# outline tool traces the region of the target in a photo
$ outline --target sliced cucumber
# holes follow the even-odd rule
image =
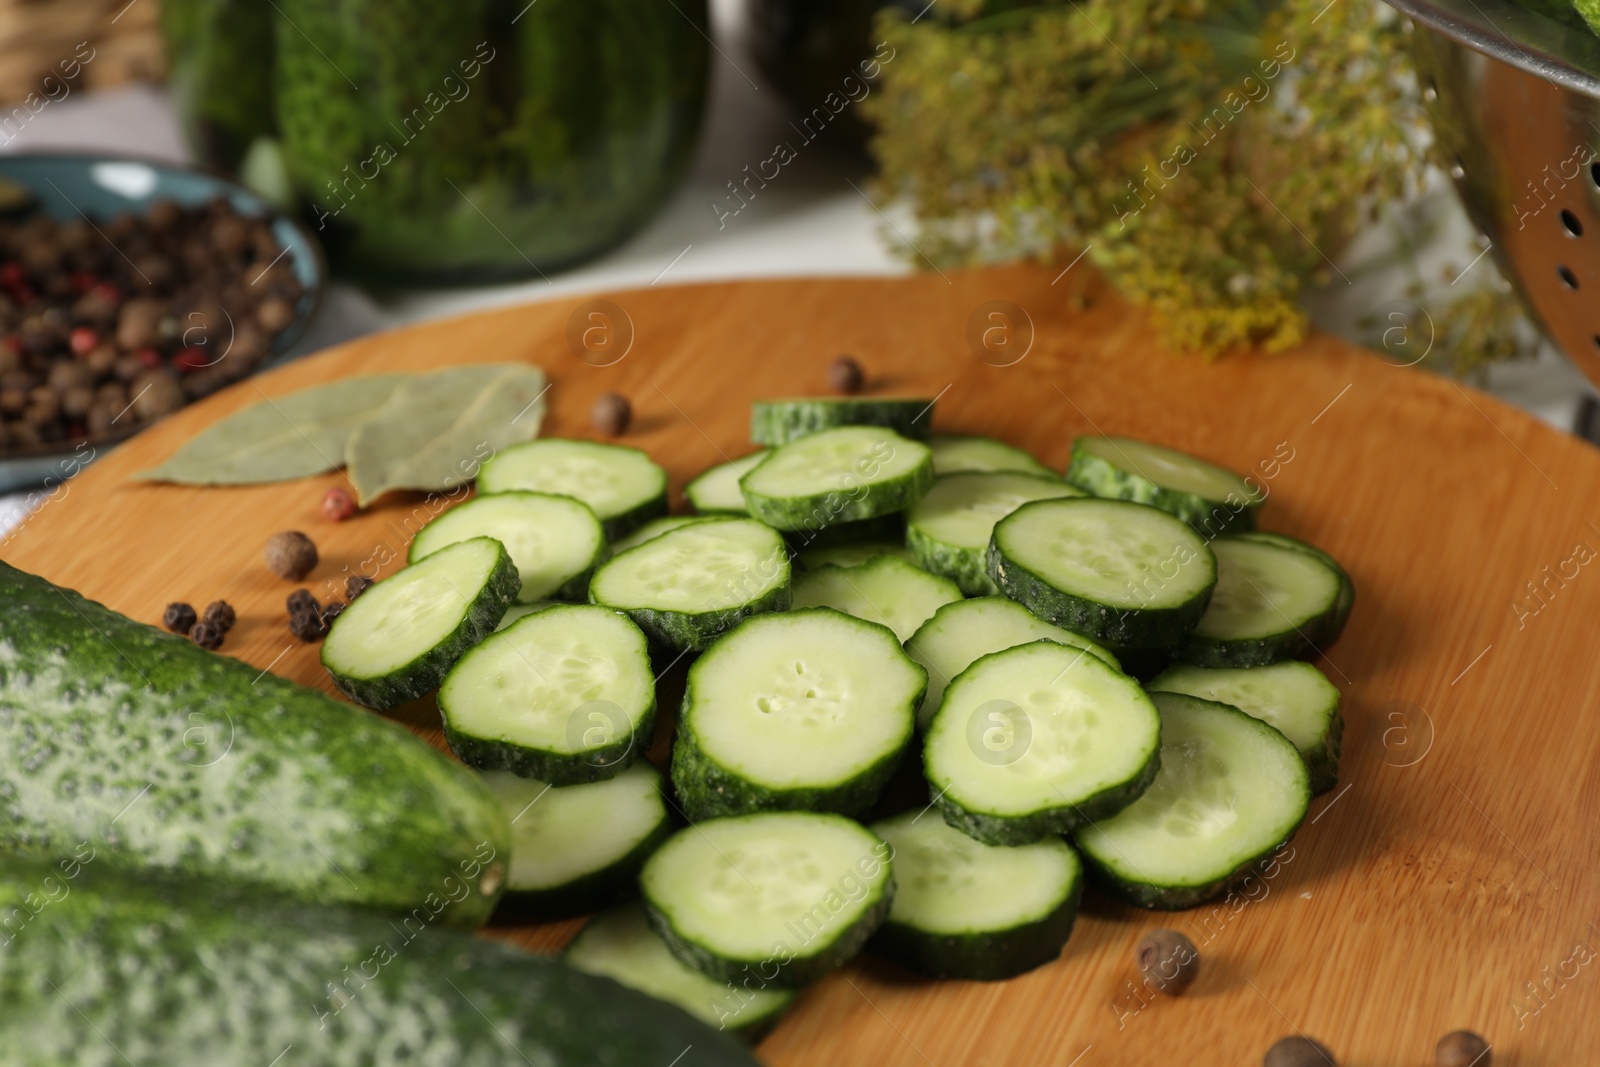
[[[583,599],[592,570],[607,552],[600,522],[586,505],[570,497],[520,491],[479,497],[444,512],[418,532],[410,545],[409,562],[414,563],[446,546],[473,537],[486,536],[502,542],[516,566],[521,583],[519,599],[525,603],[544,599]]]
[[[938,477],[928,493],[907,512],[907,543],[924,569],[952,579],[967,596],[989,595],[999,591],[986,570],[986,551],[996,522],[1029,501],[1058,497],[1077,497],[1085,494],[1057,477],[1013,472],[972,472]]]
[[[1116,649],[1161,647],[1178,642],[1193,628],[1205,610],[1217,580],[1216,561],[1207,545],[1187,524],[1156,508],[1119,501],[1082,498],[1045,500],[1024,505],[996,524],[988,553],[989,572],[1002,591],[1044,619]]]
[[[492,632],[520,591],[516,567],[502,543],[485,536],[455,543],[371,586],[335,619],[322,646],[321,661],[337,687],[350,698],[369,707],[388,710],[433,691],[462,654]]]
[[[642,451],[624,446],[577,440],[551,438],[531,441],[508,448],[485,461],[478,475],[478,490],[483,494],[522,490],[568,495],[588,505],[600,520],[608,540],[615,539],[652,518],[667,513],[667,474]]]
[[[756,616],[722,637],[690,668],[672,758],[672,780],[685,813],[692,820],[759,810],[801,809],[861,813],[871,806],[892,774],[912,734],[914,711],[926,685],[925,671],[905,655],[890,630],[824,607]]]
[[[925,736],[924,768],[935,802],[951,825],[986,844],[1013,845],[1034,842],[1116,812],[1136,800],[1157,773],[1160,721],[1152,702],[1135,681],[1084,650],[1044,640],[981,656],[951,682]]]
[[[1262,531],[1250,531],[1234,535],[1240,539],[1266,543],[1311,554],[1336,571],[1340,575],[1341,587],[1335,614],[1324,640],[1330,644],[1342,633],[1355,599],[1355,590],[1353,582],[1348,573],[1329,553],[1306,542],[1278,533]]]
[[[1255,513],[1266,500],[1263,494],[1234,472],[1176,450],[1126,437],[1086,436],[1076,438],[1065,480],[1096,496],[1148,504],[1176,515],[1208,537],[1254,527]]]
[[[866,828],[837,815],[796,812],[774,812],[706,821],[676,833],[647,860],[639,881],[651,922],[677,958],[714,979],[748,988],[799,988],[827,974],[856,954],[887,915],[894,889],[890,848]]]
[[[1267,542],[1222,536],[1210,544],[1218,565],[1218,578],[1211,601],[1195,628],[1174,652],[1182,660],[1206,667],[1256,667],[1291,658],[1315,656],[1327,642],[1338,614],[1342,585],[1340,572],[1310,553]]]
[[[856,567],[878,556],[889,556],[902,559],[916,566],[915,556],[904,544],[890,541],[866,541],[850,544],[843,544],[804,549],[797,553],[796,561],[803,570],[811,570],[830,565],[845,567]]]
[[[1042,621],[1017,602],[998,596],[956,601],[941,606],[904,644],[909,655],[928,671],[928,689],[917,715],[919,729],[925,730],[940,705],[947,685],[976,659],[990,653],[1044,639],[1085,650],[1114,668],[1120,668],[1115,655],[1088,639]]]
[[[742,514],[749,512],[738,484],[743,475],[764,459],[768,450],[762,449],[746,456],[714,466],[693,479],[685,486],[684,497],[697,513],[705,514],[725,513]]]
[[[649,742],[657,706],[646,638],[628,619],[606,608],[589,605],[554,605],[529,615],[468,651],[445,677],[437,698],[450,749],[465,763],[483,769],[501,769],[561,786],[612,778],[636,759]]]
[[[934,398],[804,398],[757,401],[751,407],[751,437],[757,444],[782,445],[818,432],[845,426],[871,426],[889,428],[904,437],[925,440],[931,435]]]
[[[931,816],[912,811],[872,825],[871,829],[893,848],[896,887],[888,918],[869,944],[869,951],[918,971],[940,978],[1000,980],[1024,973],[1057,958],[1074,925],[1083,884],[1079,856],[1061,839],[1052,837],[1033,844],[1010,847],[985,845]]]
[[[496,628],[496,632],[509,628],[515,622],[528,615],[555,605],[555,601],[536,601],[527,603],[518,602],[509,606]]]
[[[798,994],[790,990],[747,988],[712,979],[680,961],[650,924],[643,903],[634,900],[593,917],[566,948],[564,958],[570,966],[585,973],[607,977],[627,987],[675,1005],[709,1025],[731,1031],[753,1041],[773,1025]]]
[[[716,636],[756,613],[785,610],[790,604],[790,568],[787,549],[781,537],[769,527],[748,518],[710,519],[681,526],[614,557],[595,572],[589,591],[591,601],[626,612],[644,631],[661,644],[676,650],[705,648]]]
[[[740,480],[742,492],[752,515],[777,529],[793,531],[818,531],[834,525],[868,519],[905,509],[926,493],[933,480],[931,452],[926,445],[879,427],[851,426],[818,432],[773,450]]]
[[[1174,665],[1148,683],[1146,689],[1182,693],[1234,706],[1278,729],[1296,748],[1307,765],[1313,792],[1322,792],[1336,785],[1343,727],[1340,691],[1313,664],[1290,660],[1263,667],[1210,669],[1188,665]]]
[[[558,788],[541,781],[500,772],[487,772],[482,777],[505,811],[512,828],[512,853],[499,913],[533,921],[545,921],[593,912],[634,891],[642,863],[672,832],[660,774],[647,762],[638,761],[610,780]]]
[[[1221,894],[1255,869],[1293,835],[1306,814],[1311,795],[1305,764],[1281,733],[1236,708],[1182,694],[1155,693],[1162,720],[1161,769],[1147,792],[1123,811],[1080,830],[1075,838],[1091,871],[1115,894],[1139,906],[1174,910],[1190,907]]]
[[[936,474],[941,475],[962,472],[1016,471],[1057,478],[1054,472],[1026,451],[993,438],[980,436],[934,435],[930,440]]]
[[[635,529],[610,544],[610,551],[613,556],[677,528],[696,522],[703,521],[706,516],[668,516],[652,520]]]
[[[942,606],[962,599],[961,591],[953,582],[929,573],[901,559],[880,555],[854,567],[827,565],[803,573],[794,579],[792,598],[793,607],[831,607],[861,619],[887,626],[902,643]]]

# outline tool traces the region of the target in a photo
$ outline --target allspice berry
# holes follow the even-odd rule
[[[631,405],[626,397],[614,392],[608,392],[597,398],[591,410],[591,419],[595,429],[606,436],[619,436],[626,431],[631,421]]]
[[[273,535],[267,543],[264,554],[267,565],[272,572],[288,580],[297,581],[303,578],[314,569],[318,561],[318,555],[315,545],[308,536],[298,531],[284,531]]]
[[[187,634],[197,621],[197,616],[194,608],[189,604],[182,602],[173,602],[166,607],[163,617],[163,626],[172,633]]]
[[[1317,1040],[1298,1035],[1283,1038],[1273,1045],[1263,1057],[1263,1067],[1337,1067],[1337,1063],[1331,1052]]]
[[[1477,1033],[1467,1030],[1459,1030],[1443,1036],[1436,1045],[1436,1067],[1491,1067],[1492,1055],[1489,1044]]]
[[[858,393],[864,384],[865,376],[860,366],[850,355],[842,355],[835,359],[830,368],[829,377],[832,387],[839,393],[848,395]]]
[[[1190,986],[1198,975],[1200,960],[1197,948],[1190,939],[1181,933],[1170,929],[1157,929],[1145,935],[1138,944],[1135,957],[1140,971],[1149,986],[1168,995],[1180,995]]]

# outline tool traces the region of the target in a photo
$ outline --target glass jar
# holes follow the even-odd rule
[[[169,6],[198,8],[207,14],[189,19],[189,41],[203,40],[194,22],[225,38],[243,19],[221,26],[228,7],[267,7],[271,39],[254,38],[257,58],[269,52],[270,127],[238,160],[213,153],[216,136],[196,138],[195,148],[214,164],[239,169],[252,185],[282,184],[305,209],[308,225],[344,272],[391,284],[477,282],[548,273],[599,253],[631,235],[656,211],[686,171],[698,135],[708,82],[707,0],[181,0],[165,0]],[[188,86],[219,82],[192,75],[175,83],[183,114],[206,114],[206,102],[183,97]],[[182,70],[187,57],[174,54],[174,71]]]

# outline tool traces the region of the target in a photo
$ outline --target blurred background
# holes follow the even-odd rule
[[[0,459],[48,458],[55,466],[15,467],[5,487],[20,491],[54,469],[63,449],[106,428],[106,414],[156,380],[166,403],[135,411],[146,420],[228,382],[185,328],[220,313],[252,346],[237,373],[401,323],[580,291],[790,274],[888,274],[1037,259],[1062,274],[1064,301],[1080,299],[1091,270],[1145,307],[1174,349],[1220,358],[1241,347],[1287,348],[1318,327],[1370,346],[1388,360],[1465,378],[1551,423],[1589,435],[1595,390],[1540,334],[1453,189],[1491,172],[1495,160],[1471,161],[1483,132],[1462,131],[1483,77],[1476,55],[1375,1],[1025,4],[1017,0],[0,0]],[[1594,39],[1563,2],[1553,18],[1493,0],[1493,24],[1594,59]],[[125,199],[122,236],[144,257],[99,249],[83,229],[107,225]],[[104,170],[129,159],[195,168],[238,187],[186,184],[185,172]],[[1495,171],[1493,195],[1520,221],[1541,214]],[[159,303],[128,300],[130,287],[150,283],[143,267],[173,274]],[[37,499],[17,491],[0,503],[0,529]],[[1567,235],[1581,219],[1556,205],[1541,217]],[[1562,263],[1557,289],[1577,290],[1586,268]],[[26,210],[40,205],[58,228],[28,229]],[[100,370],[48,363],[97,352]],[[73,155],[30,171],[23,156]],[[153,204],[186,206],[160,224]]]

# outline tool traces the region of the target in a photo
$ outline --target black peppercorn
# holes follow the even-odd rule
[[[1304,1036],[1290,1036],[1280,1040],[1269,1049],[1263,1058],[1263,1067],[1337,1067],[1337,1063],[1330,1051],[1319,1042]]]
[[[337,600],[333,600],[323,607],[320,616],[324,628],[329,628],[335,620],[347,606],[345,602]]]
[[[198,622],[189,631],[189,637],[196,645],[209,650],[215,650],[223,644],[223,632],[206,622]]]
[[[358,575],[348,576],[345,585],[346,601],[352,601],[362,594],[365,590],[373,584],[373,579]]]
[[[1197,976],[1200,961],[1198,952],[1191,940],[1179,932],[1168,929],[1158,929],[1147,934],[1139,943],[1136,954],[1138,966],[1147,983],[1156,990],[1171,995],[1179,995],[1189,987]]]
[[[171,632],[181,634],[187,634],[197,621],[197,616],[194,608],[189,604],[182,602],[173,602],[167,606],[164,613],[163,622],[164,627]]]
[[[1458,1030],[1442,1037],[1436,1047],[1436,1067],[1490,1067],[1492,1059],[1490,1047],[1480,1035],[1468,1030]]]
[[[294,636],[308,643],[320,640],[325,636],[327,628],[323,622],[320,614],[315,611],[303,610],[292,613],[289,620],[289,629]]]
[[[597,431],[608,436],[618,436],[626,431],[631,421],[631,405],[627,398],[615,392],[608,392],[597,398],[591,410],[592,423]]]
[[[232,628],[236,621],[236,614],[233,608],[225,601],[219,600],[208,605],[202,617],[202,621],[224,634]]]
[[[837,392],[847,395],[857,393],[864,385],[864,374],[859,364],[849,355],[841,355],[831,365],[829,373],[830,383]]]
[[[290,615],[306,611],[320,613],[320,605],[308,588],[302,588],[296,590],[288,596],[286,603],[287,609]]]

